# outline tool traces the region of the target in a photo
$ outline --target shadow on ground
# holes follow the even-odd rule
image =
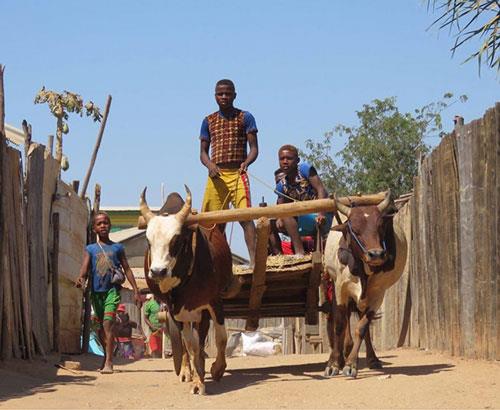
[[[288,380],[287,375],[295,381],[308,380],[329,380],[322,375],[326,365],[325,361],[311,363],[284,365],[269,367],[262,367],[256,368],[227,370],[224,376],[220,382],[213,382],[207,371],[207,390],[212,395],[224,394],[225,393],[265,382],[282,381]],[[385,356],[380,358],[384,368],[375,370],[368,369],[364,358],[360,358],[359,363],[359,368],[358,379],[374,377],[379,377],[382,375],[396,375],[417,376],[434,374],[443,371],[448,371],[454,367],[453,365],[446,363],[428,365],[408,366],[401,366],[391,367],[391,363],[387,360],[395,356]],[[330,380],[339,379],[349,380],[355,382],[355,379],[346,379],[343,375],[338,375]]]
[[[31,395],[38,393],[49,393],[54,391],[57,386],[68,383],[75,384],[92,384],[96,377],[84,375],[83,373],[78,371],[74,372],[59,369],[55,366],[60,362],[60,356],[50,355],[46,359],[36,358],[31,361],[23,360],[12,360],[0,362],[0,402]],[[85,360],[82,360],[82,370],[88,370],[84,367],[92,367],[95,369],[99,366],[100,362],[99,358],[86,355]]]

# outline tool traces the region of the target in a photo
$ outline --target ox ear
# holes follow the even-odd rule
[[[334,231],[343,232],[347,229],[347,223],[343,223],[338,225],[332,226],[330,230]]]

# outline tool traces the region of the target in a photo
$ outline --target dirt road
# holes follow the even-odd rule
[[[353,380],[339,376],[326,380],[322,375],[327,355],[277,356],[265,358],[245,357],[228,359],[228,370],[220,383],[214,383],[208,375],[206,396],[192,396],[187,385],[180,383],[175,375],[171,360],[149,359],[115,365],[116,371],[114,375],[101,375],[95,371],[99,361],[93,356],[73,356],[82,363],[82,371],[77,374],[55,367],[55,357],[45,363],[38,361],[33,363],[17,362],[0,363],[0,408],[42,409],[111,408],[118,409],[141,408],[246,409],[315,409],[340,408],[500,408],[500,363],[458,359],[417,350],[394,350],[378,354],[386,366],[381,372],[362,368],[357,379]],[[211,363],[208,359],[207,370]]]

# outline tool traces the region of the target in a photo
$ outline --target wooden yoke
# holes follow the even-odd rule
[[[332,212],[336,210],[336,204],[334,199],[319,199],[275,205],[264,207],[258,207],[231,209],[216,211],[204,212],[197,214],[192,214],[188,216],[185,223],[188,225],[195,224],[199,224],[205,226],[210,226],[214,224],[238,221],[249,221],[258,219],[262,217],[271,218],[281,218],[319,212]],[[360,196],[351,196],[338,198],[339,202],[348,206],[355,204],[359,206],[364,205],[378,205],[385,197],[385,191],[380,193]],[[138,229],[145,229],[147,225],[141,215],[138,221]]]

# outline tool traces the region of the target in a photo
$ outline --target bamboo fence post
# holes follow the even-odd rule
[[[89,181],[96,159],[97,155],[102,139],[107,120],[109,112],[112,99],[111,95],[108,96],[104,112],[103,117],[100,128],[94,148],[93,152],[87,173],[85,176],[80,197],[84,199]]]

